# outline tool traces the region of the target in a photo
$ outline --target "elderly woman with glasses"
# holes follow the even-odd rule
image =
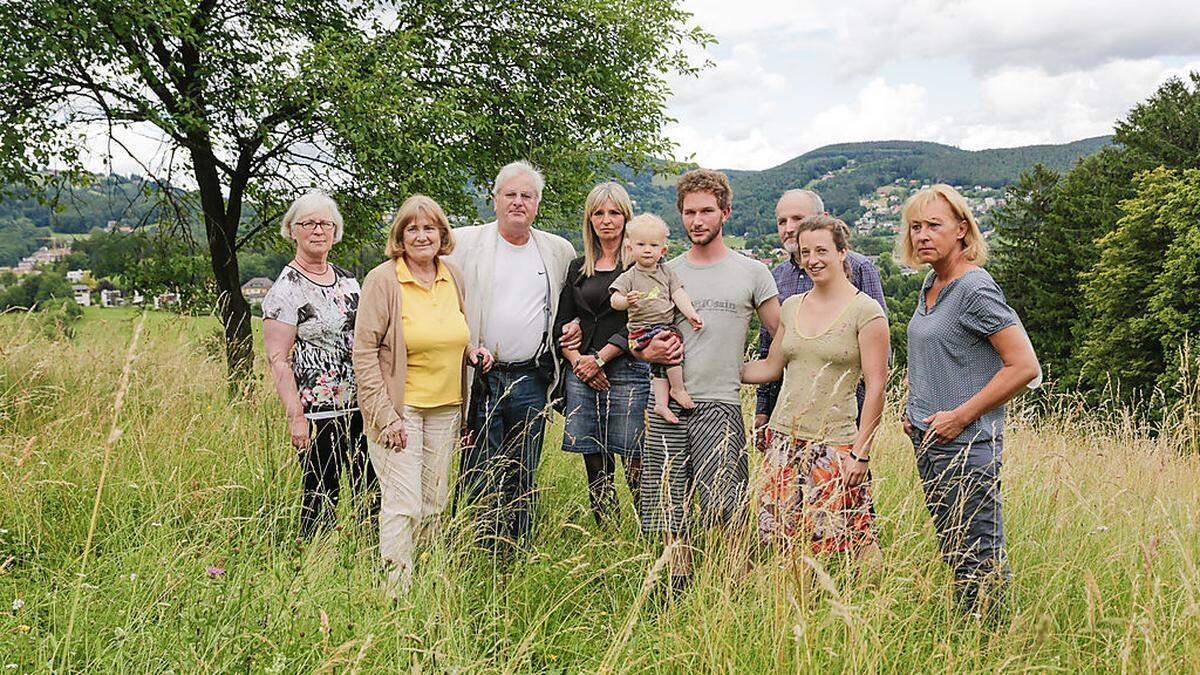
[[[273,380],[283,404],[292,444],[298,453],[303,473],[303,492],[301,508],[301,533],[307,537],[332,520],[338,500],[341,471],[348,470],[354,491],[364,493],[376,483],[368,458],[362,418],[358,408],[352,356],[355,323],[361,290],[353,274],[328,262],[329,251],[342,238],[343,222],[336,203],[324,193],[310,192],[296,199],[281,220],[280,235],[296,244],[295,258],[286,265],[262,302],[264,342]]]

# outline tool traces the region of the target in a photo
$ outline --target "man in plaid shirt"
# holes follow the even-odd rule
[[[776,208],[777,227],[783,248],[789,253],[789,258],[771,270],[779,291],[778,299],[781,304],[790,296],[811,290],[814,284],[799,262],[798,225],[803,218],[824,213],[823,201],[817,193],[811,190],[792,189],[785,192],[778,201]],[[874,298],[883,308],[886,316],[888,311],[879,271],[865,255],[850,250],[845,258],[851,268],[850,279],[854,286]],[[754,427],[756,443],[761,450],[765,435],[762,433],[775,406],[781,382],[775,381],[758,386]],[[764,327],[760,330],[759,357],[766,358],[773,337]],[[864,393],[864,386],[860,379],[857,391],[858,405],[861,412]]]

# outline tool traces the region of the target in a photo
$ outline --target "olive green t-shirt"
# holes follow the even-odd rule
[[[628,295],[632,291],[637,291],[642,295],[636,307],[630,307],[627,311],[629,331],[636,330],[657,325],[670,325],[674,323],[676,308],[672,297],[675,292],[683,287],[678,275],[660,263],[651,271],[645,270],[635,264],[625,271],[612,284],[608,290]]]
[[[866,294],[859,291],[823,333],[812,337],[801,334],[797,327],[798,312],[804,311],[803,303],[808,293],[791,296],[783,303],[781,311],[781,345],[786,362],[779,399],[768,425],[776,433],[782,433],[794,438],[840,445],[853,443],[857,435],[857,404],[855,390],[861,375],[861,360],[858,339],[859,331],[873,320],[886,317],[879,303]]]

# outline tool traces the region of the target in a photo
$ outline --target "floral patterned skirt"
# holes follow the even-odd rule
[[[800,547],[807,539],[814,553],[834,551],[851,551],[876,541],[869,475],[862,484],[849,489],[844,485],[840,458],[849,454],[852,445],[837,446],[791,438],[768,431],[768,444],[764,457],[763,480],[758,509],[759,533],[764,542],[781,544],[787,547]]]

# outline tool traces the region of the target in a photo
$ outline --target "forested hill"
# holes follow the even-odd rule
[[[734,234],[766,232],[774,228],[774,206],[780,193],[789,188],[810,187],[821,194],[830,212],[850,222],[863,213],[859,199],[870,194],[878,187],[898,179],[986,186],[999,188],[1016,182],[1021,172],[1040,163],[1059,172],[1069,170],[1078,159],[1092,154],[1111,142],[1111,136],[1102,136],[1058,145],[1041,145],[971,151],[931,142],[889,141],[836,144],[816,149],[775,167],[759,171],[726,170],[734,189],[734,208],[727,230]],[[659,213],[678,226],[673,179],[626,173],[623,177],[630,182],[631,196],[637,201],[638,209]]]
[[[820,192],[830,212],[851,222],[864,212],[858,199],[897,179],[1002,187],[1015,182],[1022,171],[1040,163],[1061,173],[1070,169],[1079,158],[1095,153],[1112,140],[1106,136],[1064,144],[970,151],[930,142],[894,141],[837,144],[816,149],[773,168],[760,171],[727,171],[734,187],[735,205],[728,230],[732,234],[773,232],[773,207],[782,190],[808,186]],[[0,202],[0,265],[11,265],[47,241],[51,233],[82,233],[114,221],[121,226],[135,227],[155,222],[155,187],[139,177],[96,176],[91,184],[63,189],[53,209],[23,189],[13,189]],[[634,172],[622,167],[614,173],[627,184],[639,210],[657,213],[678,228],[679,218],[675,205],[674,176]],[[577,219],[562,223],[541,222],[541,226],[570,235],[577,232]],[[479,201],[480,217],[491,218],[490,205]]]

